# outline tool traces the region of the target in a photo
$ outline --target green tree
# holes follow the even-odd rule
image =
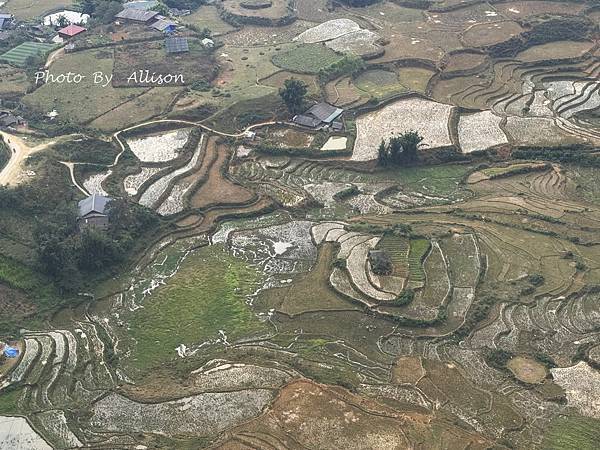
[[[67,27],[70,23],[67,18],[63,15],[60,15],[57,20],[56,25],[61,28]]]
[[[308,90],[307,86],[303,81],[293,78],[285,80],[284,85],[279,91],[280,96],[286,105],[291,114],[296,114],[301,111]]]
[[[382,140],[378,149],[378,161],[379,165],[384,166],[391,164],[400,165],[414,163],[418,158],[418,151],[422,144],[424,138],[416,131],[411,130],[400,135],[391,137],[388,141]]]

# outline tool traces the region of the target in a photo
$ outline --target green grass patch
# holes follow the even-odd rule
[[[219,331],[223,329],[230,343],[241,337],[265,331],[265,325],[259,321],[245,302],[245,296],[253,292],[260,275],[254,268],[222,251],[220,247],[210,246],[199,250],[187,258],[178,273],[169,280],[168,284],[160,288],[144,302],[144,308],[133,313],[130,319],[129,335],[135,343],[129,360],[136,369],[145,370],[176,358],[176,349],[181,343],[190,347],[219,337]]]
[[[11,387],[9,387],[0,392],[0,414],[15,415],[13,414],[24,413],[18,406],[18,402],[23,392],[22,389],[18,389]]]
[[[31,58],[35,59],[40,58],[52,50],[56,46],[53,44],[42,43],[36,42],[24,42],[16,47],[0,55],[0,61],[4,61],[10,64],[20,67],[27,65],[28,59]]]
[[[326,68],[342,60],[343,56],[328,48],[321,44],[305,44],[284,52],[276,54],[272,57],[272,62],[277,66],[292,72],[313,74],[317,74],[321,70]]]
[[[409,279],[415,281],[425,281],[425,274],[422,263],[425,256],[428,252],[431,246],[429,240],[425,239],[411,239],[408,258],[409,266]]]
[[[600,448],[600,420],[596,419],[579,416],[572,416],[570,417],[560,417],[554,420],[545,434],[542,448],[549,450],[595,450]]]
[[[399,79],[397,74],[393,72],[379,69],[364,71],[356,78],[355,83],[356,86],[367,93],[371,96],[380,99],[385,98],[401,92],[406,92],[408,89],[400,83]]]

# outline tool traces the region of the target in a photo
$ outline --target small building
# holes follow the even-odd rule
[[[63,39],[67,40],[76,36],[86,31],[86,30],[87,29],[77,25],[72,24],[59,30],[58,31],[58,36],[62,38]]]
[[[150,26],[158,31],[165,33],[171,33],[175,32],[177,25],[176,23],[167,19],[159,19]]]
[[[19,126],[26,124],[23,118],[15,115],[7,111],[0,111],[0,128],[5,128]]]
[[[303,114],[294,116],[292,122],[298,125],[314,129],[319,128],[323,128],[331,126],[343,113],[343,109],[322,102],[313,106]],[[342,123],[338,121],[335,126],[337,127]]]
[[[5,13],[0,13],[0,30],[4,30],[8,29],[11,25],[15,17],[11,14]]]
[[[176,54],[180,53],[189,52],[189,43],[187,38],[181,37],[170,37],[165,39],[165,49],[168,54]]]
[[[81,230],[89,228],[102,229],[106,229],[109,224],[109,219],[107,211],[107,206],[111,199],[107,197],[95,194],[94,194],[81,201],[78,204],[79,213],[78,214],[78,223]]]
[[[208,38],[205,38],[201,40],[201,44],[206,48],[214,48],[215,44],[215,43],[212,39]]]
[[[155,21],[159,13],[155,11],[146,11],[142,9],[132,8],[127,8],[115,15],[115,18],[124,21],[134,22],[149,25]]]

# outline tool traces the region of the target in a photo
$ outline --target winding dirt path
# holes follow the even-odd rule
[[[0,134],[3,138],[11,153],[8,163],[0,173],[0,185],[16,185],[23,181],[22,173],[23,169],[23,161],[27,159],[29,156],[46,148],[56,143],[56,139],[49,142],[32,147],[20,137],[1,131]]]
[[[61,164],[62,164],[68,168],[70,175],[71,180],[74,186],[82,193],[87,197],[90,195],[81,185],[79,185],[75,178],[74,171],[74,167],[76,163],[71,162],[59,161],[57,161]]]

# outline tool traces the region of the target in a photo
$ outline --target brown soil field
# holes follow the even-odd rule
[[[504,42],[513,37],[518,35],[525,30],[515,21],[503,21],[490,24],[477,24],[467,29],[462,35],[462,40],[467,47],[481,47],[488,46]]]
[[[558,41],[545,44],[533,46],[519,53],[515,58],[525,62],[531,62],[547,60],[564,59],[576,58],[581,56],[592,49],[595,44],[591,42],[567,41]]]
[[[392,370],[392,382],[398,384],[410,384],[415,385],[425,374],[420,357],[407,356],[405,357],[401,357],[396,361]]]
[[[224,176],[224,173],[227,169],[227,165],[231,152],[226,146],[217,144],[214,139],[210,139],[207,145],[206,154],[204,158],[200,173],[205,173],[207,177],[205,181],[194,191],[190,198],[190,203],[193,208],[207,208],[211,206],[218,205],[222,206],[230,204],[235,205],[244,204],[252,201],[255,198],[254,193],[239,185],[234,183]],[[209,168],[205,164],[210,164]]]
[[[371,449],[418,448],[424,442],[428,442],[428,449],[482,449],[490,445],[489,441],[476,433],[436,418],[435,416],[414,411],[393,409],[368,398],[353,394],[344,389],[321,385],[305,380],[299,380],[288,385],[282,389],[274,403],[262,416],[238,427],[226,435],[226,441],[217,448],[224,450],[254,448],[259,442],[264,449],[265,442],[274,447],[288,447],[283,443],[291,441],[299,448]]]
[[[544,365],[530,358],[521,356],[516,356],[509,361],[507,365],[508,369],[514,374],[516,378],[526,383],[534,384],[543,382],[547,374],[547,371]]]
[[[487,59],[486,55],[481,54],[471,53],[463,52],[465,53],[456,53],[449,56],[448,61],[445,68],[445,72],[452,72],[470,70],[474,69],[484,64]]]
[[[23,293],[19,291],[0,284],[0,317],[22,318],[31,314],[36,310],[35,306],[31,303]]]
[[[116,46],[114,51],[113,86],[118,87],[143,87],[156,86],[156,84],[138,81],[127,81],[134,71],[148,70],[150,74],[162,75],[173,74],[183,74],[183,82],[179,82],[169,85],[189,85],[200,80],[211,81],[216,74],[214,69],[215,62],[211,54],[205,50],[197,40],[190,40],[190,52],[176,55],[167,55],[162,41],[147,42],[121,46]]]

